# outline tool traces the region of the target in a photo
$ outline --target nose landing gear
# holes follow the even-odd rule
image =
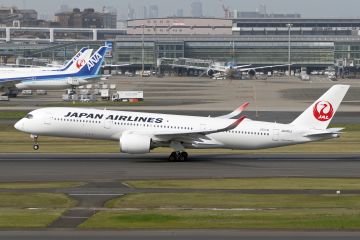
[[[33,148],[35,151],[39,150],[40,147],[38,143],[38,136],[36,135],[31,135],[32,140],[33,138],[34,145],[33,143]]]

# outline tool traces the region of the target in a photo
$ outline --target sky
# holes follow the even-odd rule
[[[224,15],[221,6],[223,1],[232,9],[238,9],[242,11],[255,11],[260,4],[265,4],[267,8],[267,13],[300,13],[303,17],[322,18],[328,17],[335,18],[360,18],[360,0],[272,0],[183,0],[179,1],[177,0],[100,0],[49,0],[0,0],[0,5],[7,6],[18,6],[21,8],[31,8],[37,10],[40,16],[45,16],[52,17],[57,10],[60,9],[60,5],[65,4],[71,8],[75,7],[84,8],[92,7],[100,11],[103,6],[113,6],[118,10],[119,16],[126,16],[129,3],[134,8],[136,12],[139,12],[142,6],[147,6],[154,4],[159,6],[160,16],[167,16],[174,15],[178,9],[184,9],[184,15],[190,15],[190,6],[193,1],[202,1],[205,16],[221,17]]]

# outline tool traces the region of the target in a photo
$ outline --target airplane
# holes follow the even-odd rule
[[[153,149],[160,147],[169,147],[174,150],[169,157],[169,161],[186,161],[189,157],[185,149],[209,149],[220,148],[238,150],[253,150],[280,147],[341,137],[342,128],[327,128],[350,86],[346,85],[334,85],[297,118],[289,124],[255,121],[249,119],[241,114],[248,104],[246,103],[228,115],[217,117],[204,117],[134,112],[101,110],[82,108],[43,108],[32,111],[14,125],[17,130],[30,134],[34,141],[33,150],[39,150],[38,136],[47,136],[73,138],[111,140],[119,142],[121,152],[131,154],[141,154],[148,153]]]
[[[86,52],[87,58],[83,58],[85,53],[89,48],[85,47],[81,49],[80,50],[80,51],[74,55],[72,59],[63,65],[62,66],[50,67],[49,66],[45,67],[33,67],[35,66],[27,67],[16,67],[16,65],[13,66],[15,67],[7,67],[8,65],[4,67],[0,67],[0,73],[7,72],[17,72],[24,71],[28,72],[33,70],[38,71],[50,70],[57,71],[64,71],[70,68],[72,64],[76,61],[82,61],[81,59],[85,60],[86,61],[90,58],[92,51],[93,50]]]
[[[73,62],[67,69],[62,71],[46,70],[35,71],[3,74],[0,79],[0,88],[11,89],[15,88],[18,89],[40,89],[44,90],[74,88],[74,87],[87,84],[99,79],[101,76],[98,75],[101,66],[103,62],[107,47],[104,46],[99,48],[89,59],[92,49],[87,49],[82,55],[82,57]]]
[[[251,76],[255,76],[257,70],[271,68],[288,66],[289,64],[280,65],[276,65],[257,67],[251,67],[251,63],[250,65],[237,65],[232,62],[228,62],[223,65],[218,63],[211,63],[208,67],[191,65],[181,64],[168,64],[174,68],[181,68],[199,70],[205,72],[200,76],[206,75],[209,77],[222,77],[220,76],[229,77],[233,77],[240,73],[240,74],[245,73],[246,73]],[[196,59],[191,59],[194,60]],[[204,60],[199,60],[202,61]]]

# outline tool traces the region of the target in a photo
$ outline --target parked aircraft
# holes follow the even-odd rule
[[[204,71],[203,72],[205,73],[202,75],[206,75],[210,77],[214,77],[214,76],[218,77],[222,76],[227,77],[233,77],[237,75],[237,74],[241,74],[245,73],[250,75],[251,76],[255,76],[257,70],[272,68],[288,66],[288,64],[282,65],[276,65],[257,67],[251,67],[251,65],[237,65],[232,62],[228,62],[224,64],[214,63],[210,64],[208,67],[192,65],[180,64],[168,64],[171,66],[175,68],[181,68]],[[195,60],[194,58],[193,61]]]
[[[65,70],[39,70],[37,71],[33,70],[24,72],[3,74],[0,78],[0,86],[8,91],[14,89],[40,89],[44,90],[55,89],[65,89],[87,84],[101,78],[98,74],[102,65],[107,47],[102,47],[89,58],[92,51],[91,49],[85,50],[85,52]]]
[[[32,111],[14,125],[16,129],[31,134],[34,140],[34,149],[39,150],[38,137],[42,135],[47,136],[89,139],[98,139],[119,141],[121,152],[132,154],[140,154],[147,153],[158,147],[169,147],[174,150],[169,157],[169,161],[187,161],[188,155],[185,149],[202,149],[219,148],[245,150],[252,150],[279,147],[335,138],[341,135],[342,128],[327,128],[349,88],[349,85],[336,85],[331,88],[290,124],[255,121],[249,119],[245,116],[239,116],[248,104],[244,105],[227,115],[219,117],[202,117],[134,112],[102,110],[79,108],[44,108]],[[237,116],[237,119],[230,119]]]

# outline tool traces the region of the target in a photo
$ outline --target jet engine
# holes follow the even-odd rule
[[[124,134],[120,139],[120,151],[124,153],[135,154],[140,154],[149,153],[151,149],[151,144],[152,140],[150,137],[146,136],[142,136],[134,134]]]
[[[207,72],[207,76],[212,77],[213,77],[213,76],[215,73],[216,72],[212,69],[208,69]]]
[[[250,77],[251,78],[255,77],[256,73],[256,70],[254,69],[250,69],[247,73]]]

